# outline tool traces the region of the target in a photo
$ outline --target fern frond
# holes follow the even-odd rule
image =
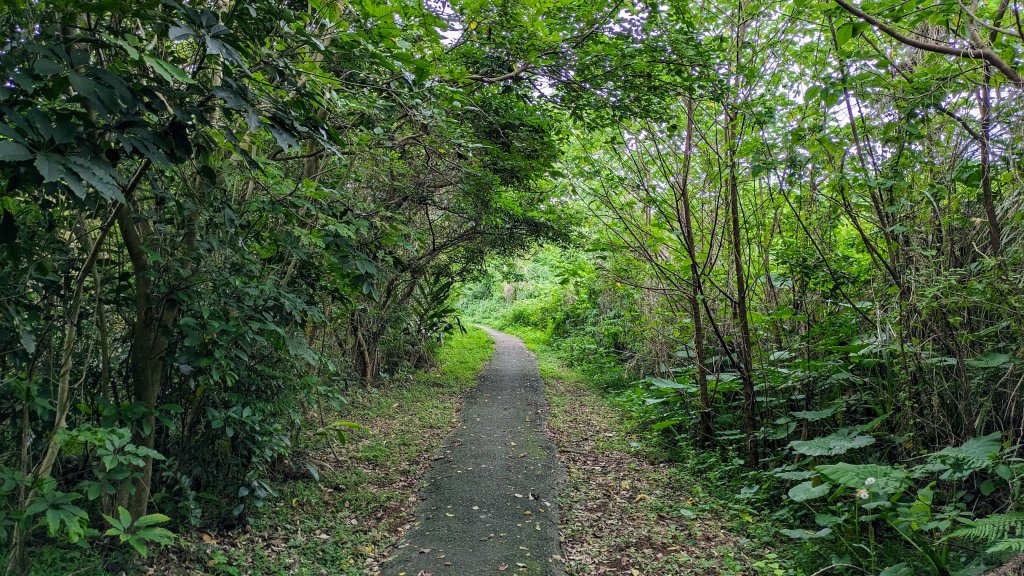
[[[1011,553],[1024,553],[1024,538],[1015,538],[1003,540],[988,548],[986,552],[990,554]]]
[[[966,526],[950,533],[949,537],[976,540],[986,543],[993,544],[1016,540],[1023,542],[1024,530],[1024,513],[1020,512],[997,514],[977,519]]]

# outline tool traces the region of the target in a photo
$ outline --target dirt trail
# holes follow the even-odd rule
[[[557,493],[562,477],[554,446],[545,431],[546,403],[536,357],[515,337],[485,328],[495,341],[495,353],[479,377],[478,387],[466,398],[460,427],[451,434],[425,479],[417,515],[418,524],[411,529],[393,559],[382,566],[385,576],[471,576],[501,574],[560,576],[564,574],[559,543]]]

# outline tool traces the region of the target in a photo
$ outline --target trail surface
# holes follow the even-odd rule
[[[564,574],[559,544],[557,492],[562,474],[553,444],[544,429],[547,406],[535,356],[515,337],[485,328],[495,341],[495,353],[481,373],[477,388],[467,396],[460,426],[449,437],[426,477],[417,514],[418,523],[409,531],[394,558],[383,566],[383,574],[390,576],[473,576],[497,574],[560,576]]]

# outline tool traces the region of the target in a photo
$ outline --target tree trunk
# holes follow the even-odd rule
[[[731,236],[736,292],[736,311],[739,334],[737,353],[740,363],[739,368],[743,389],[744,404],[743,409],[743,430],[747,437],[747,449],[751,464],[755,467],[759,465],[760,456],[757,435],[756,399],[753,380],[752,349],[747,305],[748,297],[743,264],[738,192],[735,125],[737,116],[733,111],[726,109],[726,135],[728,174],[728,191],[731,216]]]
[[[736,313],[739,330],[739,337],[737,349],[744,401],[743,414],[743,430],[747,437],[747,450],[751,465],[757,468],[760,460],[755,390],[753,381],[752,346],[747,304],[748,299],[743,260],[739,206],[737,155],[738,141],[737,127],[738,115],[728,100],[724,103],[727,174],[727,189],[731,219],[731,237],[736,293]],[[735,53],[731,80],[734,87],[733,95],[738,99],[740,92],[740,69],[744,30],[744,4],[741,0],[737,5],[734,43]]]
[[[689,259],[692,288],[688,297],[694,326],[694,346],[696,362],[694,374],[694,380],[699,390],[701,411],[699,419],[699,441],[702,446],[710,446],[713,434],[712,425],[712,410],[707,378],[708,373],[705,357],[703,318],[701,308],[701,301],[704,297],[700,267],[698,263],[694,238],[688,186],[692,155],[693,111],[693,102],[688,98],[686,111],[687,121],[684,149],[684,167],[679,183],[679,196],[676,203],[676,215],[680,229],[683,234]]]
[[[118,224],[133,267],[136,286],[135,319],[129,365],[132,382],[132,400],[143,409],[143,415],[133,423],[133,441],[135,445],[152,449],[155,441],[155,411],[162,386],[170,335],[181,307],[174,298],[159,298],[152,294],[152,271],[137,228],[132,219],[132,213],[127,205],[120,210]],[[121,485],[117,497],[118,505],[125,506],[134,518],[144,516],[147,511],[153,472],[153,459],[147,457],[140,474],[134,479]]]
[[[979,144],[980,151],[981,171],[982,202],[988,226],[990,248],[989,253],[994,257],[1001,253],[1001,232],[999,220],[995,208],[994,194],[992,188],[991,161],[991,97],[990,93],[991,81],[991,73],[987,64],[984,69],[984,78],[980,89],[979,106],[979,113],[981,125],[981,138]]]
[[[133,400],[144,408],[144,413],[133,427],[133,443],[150,449],[154,448],[155,432],[155,412],[162,385],[167,350],[169,341],[168,334],[177,317],[178,305],[170,303],[162,306],[151,302],[150,297],[144,297],[144,302],[137,304],[136,312],[142,316],[136,320],[134,344],[130,360],[130,368],[133,380]],[[126,506],[134,519],[146,515],[149,499],[153,468],[153,458],[146,458],[142,473],[134,482],[134,489]]]

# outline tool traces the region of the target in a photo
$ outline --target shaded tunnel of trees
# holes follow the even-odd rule
[[[1016,0],[964,1],[731,0],[727,2],[499,1],[64,0],[8,3],[0,15],[0,395],[0,530],[10,574],[23,573],[39,540],[76,544],[115,535],[143,552],[191,529],[240,526],[275,496],[274,481],[317,472],[304,454],[306,439],[348,427],[322,420],[355,390],[381,386],[397,373],[429,367],[445,335],[460,328],[459,303],[475,317],[544,330],[571,363],[614,366],[637,381],[637,412],[673,443],[697,446],[710,462],[736,462],[733,472],[792,538],[872,575],[978,573],[1024,551],[1020,443],[1024,435],[1022,182],[1024,30]]]

